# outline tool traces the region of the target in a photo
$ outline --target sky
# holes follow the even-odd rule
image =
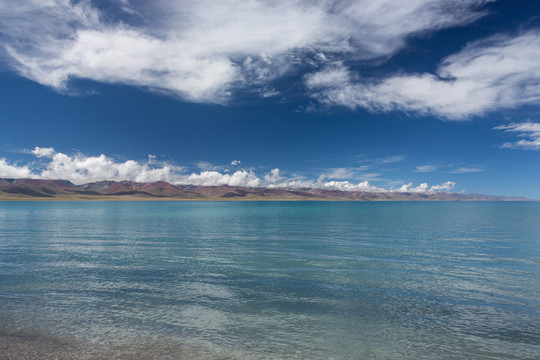
[[[167,181],[176,184],[326,188],[344,190],[437,192],[446,191],[540,198],[540,2],[536,0],[493,1],[485,0],[286,0],[154,0],[0,0],[0,178],[66,179],[78,184],[102,180]]]

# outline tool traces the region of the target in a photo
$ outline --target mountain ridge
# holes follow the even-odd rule
[[[151,182],[117,181],[106,180],[77,185],[67,180],[19,179],[0,179],[0,200],[230,200],[279,200],[344,201],[533,201],[523,197],[513,197],[445,192],[383,192],[345,191],[329,189],[305,188],[244,187],[223,185],[218,186],[174,185],[164,181]]]

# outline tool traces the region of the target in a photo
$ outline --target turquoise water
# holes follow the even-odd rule
[[[0,349],[10,341],[10,347],[53,342],[58,350],[75,352],[82,357],[147,358],[268,359],[451,359],[540,359],[540,202],[484,203],[393,202],[383,203],[345,202],[0,202]]]

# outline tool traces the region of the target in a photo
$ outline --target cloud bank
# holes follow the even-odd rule
[[[335,180],[325,181],[328,175],[322,174],[315,181],[299,176],[288,177],[283,175],[278,167],[273,169],[262,177],[257,176],[252,170],[240,169],[230,173],[213,170],[204,170],[199,172],[187,173],[184,168],[157,161],[155,156],[149,155],[148,161],[141,161],[129,160],[122,162],[102,154],[98,156],[88,156],[78,153],[71,155],[57,152],[52,148],[36,147],[27,153],[34,155],[40,161],[25,165],[10,163],[5,159],[0,159],[0,178],[62,179],[71,181],[76,184],[81,184],[103,180],[147,182],[164,181],[177,185],[218,186],[222,185],[248,187],[254,187],[263,186],[277,188],[312,188],[347,191],[388,192],[443,192],[452,190],[456,183],[448,181],[439,185],[430,186],[425,182],[415,188],[411,183],[397,187],[385,188],[372,185],[366,180],[355,183],[348,180]],[[348,174],[341,172],[340,178]]]
[[[143,163],[132,160],[122,162],[118,162],[102,154],[98,156],[87,156],[80,154],[68,155],[60,152],[56,152],[53,148],[46,148],[36,147],[30,152],[39,158],[47,158],[49,161],[42,170],[37,173],[32,174],[33,177],[44,179],[66,179],[78,184],[103,180],[131,180],[139,182],[151,182],[161,180],[171,182],[175,181],[177,174],[183,171],[181,167],[166,165],[159,167],[152,166],[154,159],[150,156],[148,162]]]
[[[481,8],[489,0],[410,0],[406,6],[393,0],[360,0],[352,1],[330,0],[243,0],[208,0],[109,1],[106,11],[95,2],[87,0],[5,0],[0,5],[0,35],[9,64],[21,75],[62,92],[74,92],[72,79],[86,79],[106,83],[121,83],[170,94],[191,101],[217,103],[225,103],[236,88],[254,88],[263,96],[274,96],[280,93],[270,86],[273,80],[302,69],[316,69],[332,61],[384,60],[405,47],[408,38],[470,23],[486,14]],[[358,89],[349,89],[348,101],[340,101],[337,94],[317,95],[323,100],[380,110],[401,107],[381,98],[388,93],[387,87],[405,82],[397,79],[368,88],[368,95],[379,100],[362,100]],[[416,80],[419,84],[459,93],[459,86],[448,86],[427,75]],[[422,110],[424,106],[414,105],[417,94],[402,95],[403,109]],[[321,71],[312,78],[331,77],[327,81],[345,80],[350,76]],[[426,108],[445,114],[448,106],[441,104]],[[445,65],[443,70],[453,71],[453,67]]]

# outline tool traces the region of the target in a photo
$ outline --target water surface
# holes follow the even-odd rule
[[[540,359],[540,203],[527,202],[487,203],[390,202],[386,203],[344,202],[0,202],[0,352],[39,351],[43,358],[49,357],[114,358],[304,359],[434,359]]]

